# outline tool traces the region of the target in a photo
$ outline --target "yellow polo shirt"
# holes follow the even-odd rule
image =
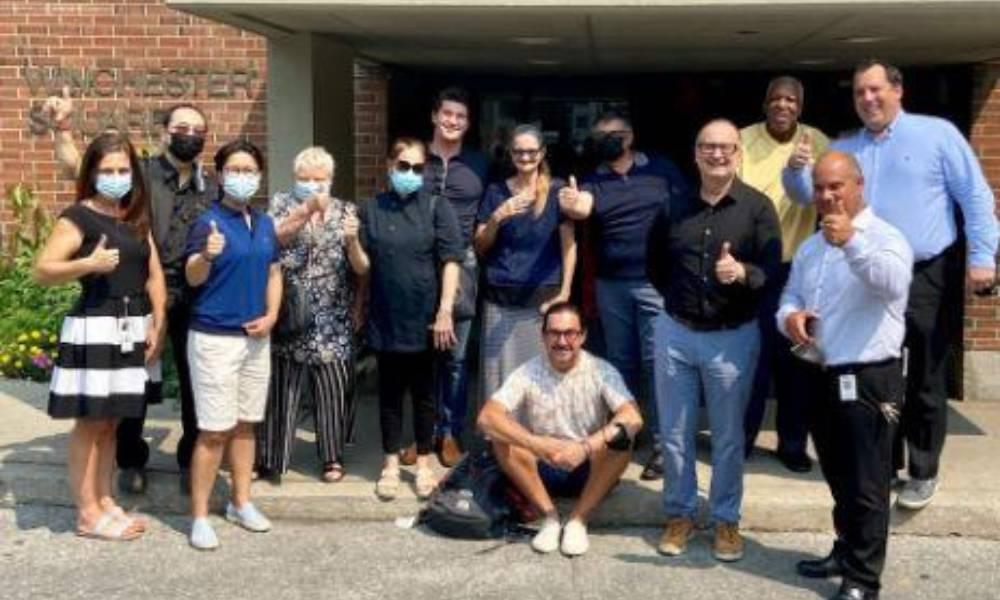
[[[800,123],[792,139],[781,144],[768,134],[764,121],[744,128],[740,132],[743,154],[742,163],[738,174],[742,181],[764,193],[772,200],[777,212],[781,230],[784,262],[790,262],[800,244],[815,231],[817,216],[813,205],[801,206],[788,197],[782,184],[781,174],[804,131],[808,130],[811,137],[813,156],[817,157],[829,147],[829,140],[820,130]]]

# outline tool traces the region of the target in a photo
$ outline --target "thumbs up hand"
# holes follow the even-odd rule
[[[202,253],[203,258],[210,262],[220,255],[223,251],[225,246],[225,236],[219,230],[215,221],[213,219],[210,223],[210,232],[206,239],[205,247]]]
[[[715,265],[715,270],[716,276],[720,283],[727,285],[744,281],[746,275],[744,266],[731,255],[731,245],[728,241],[723,243],[721,249],[719,257]]]
[[[842,202],[838,199],[829,200],[829,209],[824,212],[821,222],[821,228],[824,237],[828,243],[834,246],[841,247],[848,242],[854,233],[854,230],[851,217],[844,208]]]
[[[119,263],[119,249],[107,249],[107,236],[102,234],[101,238],[91,253],[87,258],[90,264],[92,272],[104,274],[109,273],[115,270]]]
[[[64,123],[69,119],[73,112],[74,108],[69,86],[63,86],[61,96],[52,96],[46,99],[42,106],[42,113],[50,119],[54,124],[58,126]]]
[[[564,211],[571,211],[576,208],[580,195],[580,191],[575,176],[569,175],[568,184],[560,189],[558,193],[560,208]]]
[[[808,130],[804,130],[788,162],[788,166],[794,169],[798,169],[810,166],[814,161],[812,150],[811,136]]]

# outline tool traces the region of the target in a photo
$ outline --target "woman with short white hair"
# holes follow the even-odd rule
[[[307,397],[315,420],[318,455],[322,464],[321,479],[327,482],[340,481],[345,473],[343,459],[345,445],[353,440],[354,431],[353,364],[356,315],[353,263],[345,244],[346,236],[358,232],[355,205],[330,196],[335,167],[334,158],[323,147],[309,147],[299,153],[292,164],[295,180],[291,191],[277,192],[272,199],[269,212],[276,222],[281,264],[285,278],[285,298],[272,349],[272,375],[266,416],[258,431],[258,473],[276,483],[288,469],[302,404]]]

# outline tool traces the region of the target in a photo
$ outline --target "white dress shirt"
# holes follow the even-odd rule
[[[840,247],[830,245],[819,231],[804,242],[795,255],[789,279],[783,292],[776,317],[778,329],[788,338],[785,321],[789,314],[801,310],[810,310],[819,316],[814,336],[825,366],[835,366],[853,363],[869,363],[900,357],[905,331],[905,312],[912,275],[913,253],[902,234],[894,227],[876,216],[868,206],[851,220],[855,231],[847,243]]]

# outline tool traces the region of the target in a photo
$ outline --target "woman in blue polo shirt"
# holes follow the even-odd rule
[[[510,156],[516,171],[510,178],[490,185],[480,206],[474,241],[477,253],[484,259],[486,278],[484,298],[482,341],[480,346],[482,398],[488,398],[517,366],[543,351],[540,335],[542,316],[549,304],[569,300],[576,262],[577,252],[573,222],[562,218],[557,195],[564,182],[551,178],[545,158],[545,145],[541,131],[533,125],[521,125],[513,130],[510,141]]]
[[[191,467],[192,525],[189,542],[197,549],[215,549],[219,542],[207,518],[209,499],[226,445],[232,470],[232,497],[226,508],[225,518],[251,531],[269,531],[271,522],[250,503],[250,486],[255,447],[254,426],[264,418],[270,372],[270,332],[277,319],[282,291],[282,284],[275,227],[271,217],[249,205],[258,190],[264,162],[260,150],[247,140],[238,140],[225,145],[215,154],[215,168],[221,179],[222,197],[200,216],[191,229],[187,243],[186,280],[193,290],[188,352],[199,432]]]

